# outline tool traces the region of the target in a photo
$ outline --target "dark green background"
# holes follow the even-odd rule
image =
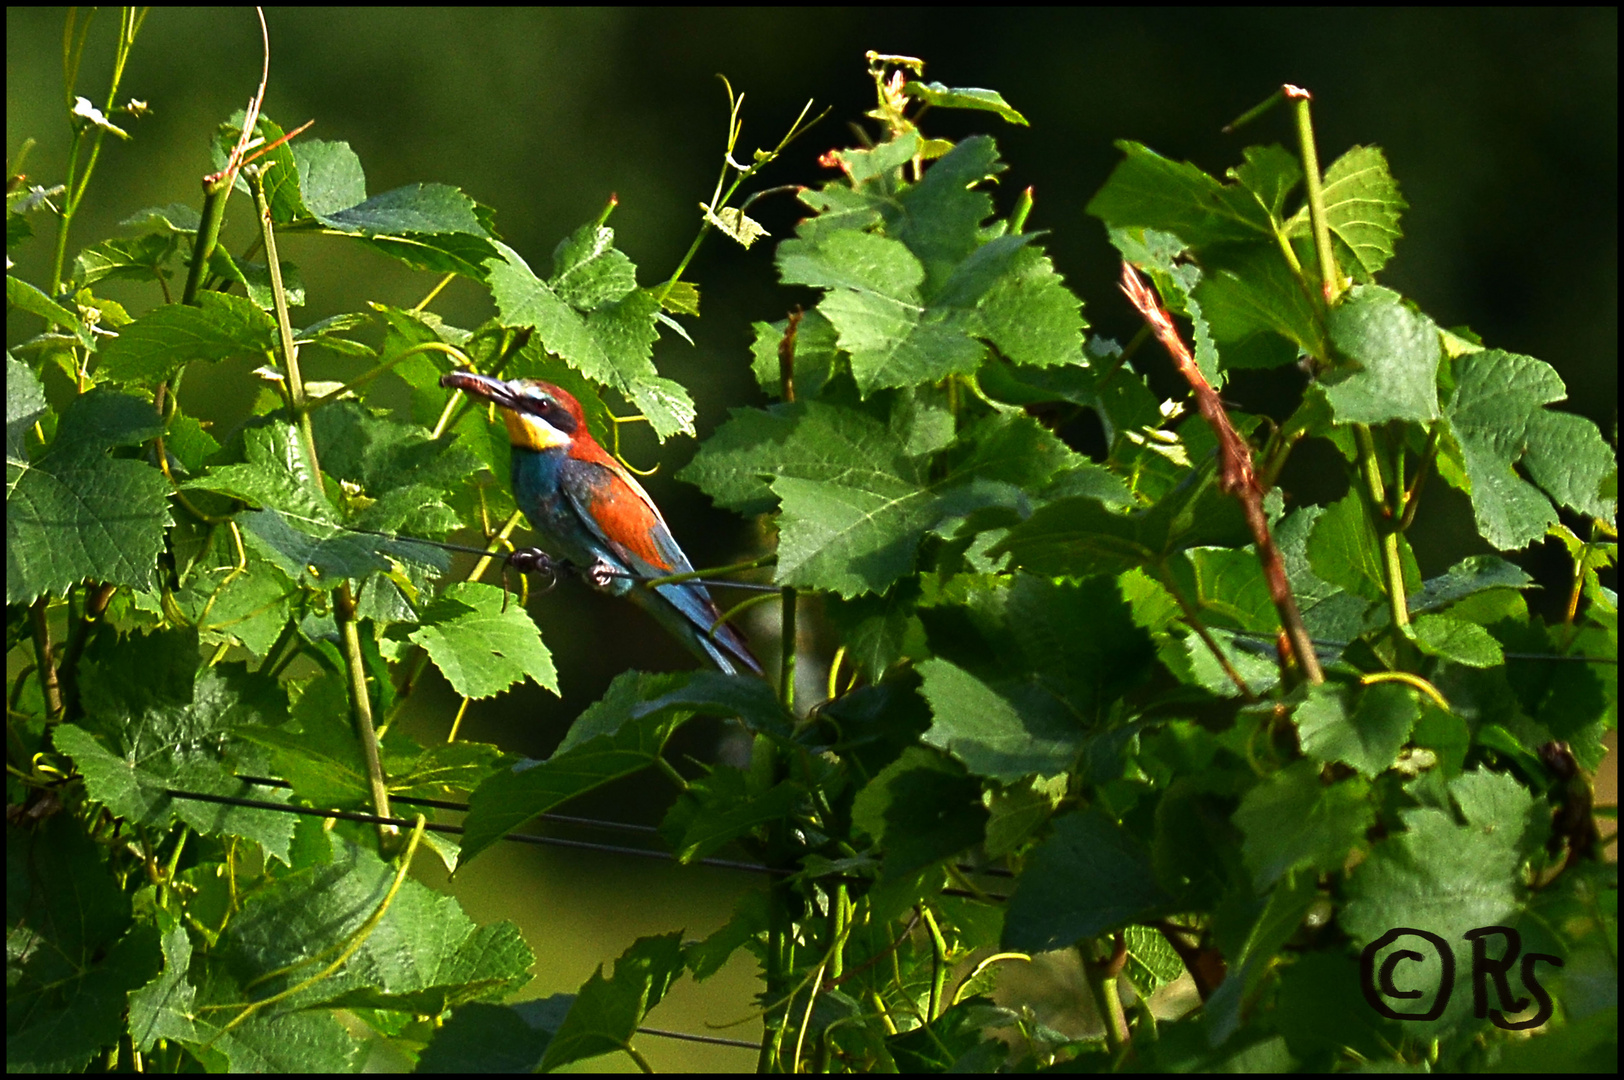
[[[1028,184],[1037,189],[1033,218],[1098,332],[1125,339],[1137,324],[1113,286],[1118,264],[1099,224],[1082,211],[1117,159],[1111,140],[1130,137],[1220,175],[1246,142],[1291,142],[1285,114],[1278,111],[1233,138],[1218,129],[1287,80],[1312,90],[1322,161],[1358,142],[1382,146],[1410,204],[1396,258],[1382,277],[1445,326],[1469,325],[1492,345],[1545,359],[1568,381],[1572,408],[1614,432],[1617,389],[1617,10],[1130,11],[971,9],[271,10],[272,66],[266,113],[287,128],[314,117],[313,137],[351,142],[375,194],[414,180],[453,183],[497,210],[497,228],[540,270],[557,241],[618,194],[617,237],[650,284],[667,275],[692,237],[719,164],[727,107],[718,72],[746,95],[743,152],[773,143],[809,96],[833,110],[761,183],[820,182],[818,154],[852,142],[846,126],[873,103],[864,49],[922,56],[929,80],[999,89],[1033,124],[1013,129],[987,114],[932,113],[931,134],[995,133],[1007,162],[999,206]],[[197,200],[214,126],[247,100],[260,75],[259,29],[248,9],[154,10],[139,41],[120,95],[147,98],[154,110],[129,144],[108,143],[75,242],[87,243],[142,206]],[[559,661],[565,702],[531,688],[473,710],[463,734],[529,753],[546,752],[572,716],[624,667],[676,668],[690,661],[640,614],[567,585],[531,607]],[[695,391],[703,436],[735,405],[759,400],[747,372],[750,320],[777,318],[802,297],[776,287],[769,242],[747,252],[713,236],[688,274],[704,291],[695,349],[669,336],[656,351],[661,369]],[[30,134],[41,140],[26,169],[35,183],[58,183],[64,161],[60,9],[7,9],[7,156]],[[299,323],[378,301],[410,307],[433,282],[343,244],[290,238],[283,255],[301,264],[310,296]],[[750,542],[750,530],[671,478],[694,450],[688,439],[657,447],[646,437],[629,448],[633,462],[662,465],[649,487],[698,566],[725,560]],[[229,426],[246,411],[246,364],[188,376],[186,408]],[[78,90],[101,104],[115,15],[102,11]],[[680,924],[657,918],[619,925],[568,970],[576,981],[634,934]],[[435,306],[451,322],[472,326],[490,312],[479,289],[457,282]],[[1227,394],[1242,407],[1273,408],[1288,371],[1233,384]],[[1473,547],[1467,537],[1434,531],[1416,537],[1426,573]],[[758,217],[780,238],[798,216],[789,197],[759,203]],[[21,274],[43,283],[49,244],[38,239],[17,258]],[[1335,460],[1306,455],[1296,490],[1311,492]],[[1182,392],[1157,354],[1140,361],[1164,395]],[[432,687],[423,700],[440,731],[453,705]],[[243,247],[246,203],[233,202],[227,240]],[[1535,550],[1525,561],[1543,575],[1562,572],[1554,552]],[[1438,518],[1469,511],[1434,483]],[[108,288],[139,313],[156,294]],[[608,898],[576,916],[602,932]],[[572,986],[562,975],[538,991]]]

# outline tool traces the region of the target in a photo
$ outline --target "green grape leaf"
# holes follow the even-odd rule
[[[794,344],[793,379],[796,397],[811,399],[818,396],[834,373],[837,355],[837,332],[822,313],[814,309],[805,314],[798,326]],[[753,358],[752,370],[762,391],[775,399],[783,396],[782,364],[780,350],[788,324],[787,319],[771,323],[757,322],[752,325],[756,336],[750,350]]]
[[[1222,347],[1240,343],[1263,331],[1277,334],[1311,356],[1326,355],[1320,302],[1304,289],[1299,278],[1281,256],[1278,247],[1272,244],[1231,245],[1201,253],[1202,279],[1191,294],[1198,303],[1215,341]],[[1266,366],[1291,360],[1289,345],[1284,354],[1266,350],[1248,360],[1247,366]]]
[[[1520,460],[1540,485],[1579,512],[1611,517],[1616,511],[1616,494],[1607,499],[1601,494],[1604,479],[1616,472],[1616,457],[1591,424],[1578,418],[1550,412],[1542,406],[1564,399],[1566,390],[1558,374],[1539,359],[1488,349],[1458,359],[1455,390],[1444,413],[1459,449],[1479,533],[1499,550],[1518,549],[1543,536],[1557,514],[1542,491],[1518,475],[1513,466]]]
[[[488,233],[479,217],[474,200],[453,186],[434,183],[418,183],[391,190],[355,205],[315,216],[327,227],[347,234],[372,237],[396,237],[417,234],[462,234],[488,239]]]
[[[846,650],[846,661],[875,683],[891,665],[905,657],[922,657],[926,655],[923,628],[916,613],[918,590],[905,579],[882,594],[867,594],[847,600],[834,595],[825,599],[825,614],[839,631]]]
[[[1260,560],[1254,551],[1243,549],[1205,547],[1186,550],[1183,559],[1173,560],[1176,575],[1187,566],[1193,573],[1191,594],[1201,608],[1244,630],[1272,637],[1279,629],[1279,619]]]
[[[1528,444],[1522,463],[1533,480],[1557,502],[1585,516],[1614,521],[1617,509],[1617,465],[1615,452],[1592,421],[1574,414],[1542,410],[1529,415]]]
[[[787,284],[803,284],[830,290],[817,309],[835,327],[840,347],[851,354],[852,371],[864,395],[881,388],[937,381],[953,373],[970,373],[979,365],[985,348],[968,335],[977,326],[971,311],[960,309],[931,310],[923,304],[919,288],[925,278],[925,267],[905,244],[888,236],[843,230],[829,233],[814,241],[795,239],[780,244],[777,255],[781,278]]]
[[[925,83],[917,81],[908,81],[902,88],[903,94],[935,107],[980,110],[994,112],[1006,121],[1023,126],[1030,126],[1024,116],[1008,104],[998,92],[979,88],[949,88],[938,82]]]
[[[42,384],[31,368],[8,353],[6,360],[7,429],[8,498],[12,482],[9,473],[11,468],[23,469],[28,466],[29,444],[35,425],[50,412]]]
[[[1117,141],[1116,146],[1124,152],[1124,158],[1086,208],[1088,213],[1115,227],[1140,226],[1174,234],[1186,244],[1198,250],[1214,244],[1247,244],[1273,240],[1273,230],[1266,210],[1249,191],[1238,185],[1225,185],[1192,164],[1170,161],[1135,141]]]
[[[468,1001],[500,999],[524,985],[534,957],[514,924],[504,921],[481,927],[468,917],[455,900],[407,877],[370,934],[359,934],[394,881],[395,868],[363,848],[329,832],[330,859],[282,876],[250,895],[221,937],[217,952],[232,971],[259,977],[269,993],[292,991],[285,1001],[292,1012],[319,1006],[377,1008],[435,1015]],[[330,943],[355,934],[358,947],[341,968],[320,980],[309,980],[305,966]],[[200,1010],[201,1017],[223,1022],[231,1013]]]
[[[975,187],[1006,169],[998,159],[995,141],[988,136],[973,136],[961,142],[927,169],[919,182],[901,187],[895,201],[901,213],[887,213],[887,234],[905,244],[924,267],[924,294],[931,303],[949,302],[942,294],[962,263],[986,245],[978,227],[994,212],[991,197]],[[1026,238],[1002,238],[1018,246]],[[972,297],[957,302],[974,302]]]
[[[285,131],[262,113],[256,120],[253,134],[261,147],[275,147],[260,154],[252,164],[260,172],[266,199],[274,225],[285,225],[309,216],[300,191],[298,170],[291,143],[285,140]],[[214,170],[223,171],[240,137],[246,117],[244,110],[237,110],[227,122],[218,128],[210,149]],[[252,199],[248,177],[240,170],[234,182],[234,190]]]
[[[1410,626],[1406,635],[1426,654],[1445,658],[1468,666],[1482,668],[1496,667],[1504,662],[1504,655],[1500,645],[1485,628],[1474,623],[1436,614],[1426,614],[1418,617]]]
[[[1009,269],[978,301],[978,310],[986,339],[1015,364],[1039,368],[1060,365],[1083,365],[1082,332],[1087,324],[1082,315],[1080,301],[1064,284],[1047,257],[1033,248],[1022,248],[1014,257]]]
[[[550,652],[542,642],[537,628],[521,605],[509,603],[504,589],[469,581],[451,585],[429,605],[409,640],[422,646],[459,695],[470,698],[491,697],[528,678],[557,695],[558,680]]]
[[[108,279],[148,282],[165,280],[170,276],[165,266],[176,251],[173,234],[149,233],[138,237],[110,239],[84,249],[75,257],[74,280],[79,286],[89,286]]]
[[[885,852],[881,867],[882,880],[901,880],[981,842],[989,815],[981,800],[981,785],[956,762],[923,747],[911,747],[858,791],[852,809],[853,823],[871,837]]]
[[[1317,898],[1314,876],[1300,873],[1273,887],[1243,939],[1226,945],[1228,969],[1223,981],[1207,1001],[1204,1010],[1209,1043],[1222,1045],[1240,1028],[1247,1003],[1278,961],[1278,954],[1301,925]],[[1284,1062],[1271,1066],[1258,1062],[1251,1065],[1236,1063],[1242,1071],[1287,1071],[1290,1067]]]
[[[358,157],[347,142],[316,139],[302,139],[291,144],[292,153],[298,169],[299,186],[304,204],[317,219],[362,204],[367,200],[364,171]]]
[[[1400,236],[1399,220],[1408,203],[1402,198],[1382,151],[1376,147],[1355,146],[1338,158],[1326,171],[1322,183],[1326,222],[1333,239],[1333,249],[1340,268],[1357,282],[1369,283],[1393,256],[1394,243]],[[1306,205],[1287,223],[1287,236],[1308,236],[1311,227]]]
[[[1330,1070],[1334,1061],[1344,1060],[1350,1051],[1370,1060],[1387,1056],[1402,1038],[1397,1024],[1371,1009],[1361,989],[1358,959],[1343,952],[1305,951],[1282,973],[1274,1015],[1294,1055],[1303,1060],[1308,1070]]]
[[[779,457],[806,415],[806,406],[792,405],[765,410],[736,408],[705,442],[687,465],[677,475],[679,479],[694,484],[710,496],[717,505],[750,516],[770,511],[778,503],[770,482],[774,472],[768,463],[769,455]],[[821,410],[823,405],[813,405],[813,410]]]
[[[1338,423],[1380,424],[1390,420],[1432,421],[1440,415],[1437,397],[1437,373],[1442,354],[1437,325],[1405,304],[1398,294],[1378,286],[1357,286],[1328,314],[1327,327],[1330,344],[1350,365],[1327,373],[1320,378]]]
[[[1307,867],[1319,873],[1331,873],[1341,869],[1351,852],[1362,843],[1366,830],[1375,822],[1375,808],[1369,799],[1369,785],[1357,777],[1327,785],[1320,779],[1321,765],[1304,760],[1285,767],[1248,791],[1233,818],[1244,834],[1243,853],[1257,891],[1262,892],[1294,870]]]
[[[98,374],[104,380],[149,388],[169,379],[189,362],[235,359],[261,361],[274,349],[276,329],[272,318],[250,299],[214,292],[202,293],[198,306],[166,303],[120,329],[118,337],[107,342],[100,348]]]
[[[1520,567],[1494,555],[1468,556],[1450,568],[1445,574],[1425,581],[1422,590],[1407,599],[1409,610],[1414,614],[1435,611],[1480,592],[1499,588],[1524,589],[1534,585],[1534,580]]]
[[[1495,789],[1512,797],[1462,800],[1466,824],[1458,824],[1450,809],[1428,806],[1399,811],[1406,830],[1381,841],[1349,878],[1347,903],[1338,916],[1342,928],[1363,948],[1397,927],[1417,928],[1436,935],[1457,950],[1463,948],[1462,935],[1474,928],[1512,924],[1521,905],[1520,850],[1532,807],[1532,795],[1508,778]],[[1473,966],[1457,955],[1456,979],[1448,1005],[1437,1021],[1404,1020],[1404,1027],[1423,1037],[1436,1037],[1471,1020]],[[1435,949],[1425,946],[1421,959],[1404,966],[1406,986],[1439,988],[1442,973]],[[1418,948],[1417,938],[1404,935],[1387,947]],[[1452,793],[1459,785],[1464,795],[1472,785],[1466,774],[1449,783]],[[1406,1009],[1421,1013],[1432,1001],[1431,997]]]
[[[551,284],[542,281],[513,249],[497,244],[499,257],[486,262],[486,272],[503,326],[534,326],[541,343],[590,380],[614,389],[644,415],[661,441],[676,433],[693,433],[694,405],[681,385],[658,376],[651,358],[659,304],[648,291],[636,289],[615,300],[602,302],[586,315],[575,309]],[[612,272],[594,279],[582,296],[598,296],[613,278]],[[610,269],[615,261],[602,254],[593,260]],[[578,254],[576,247],[565,250],[566,264]]]
[[[199,983],[195,1007],[199,1040],[184,1046],[192,1055],[217,1070],[268,1073],[349,1073],[359,1071],[367,1058],[368,1043],[356,1038],[331,1010],[261,1010],[231,1027],[225,1026],[240,1015],[249,993],[218,965],[213,965],[207,980]]]
[[[1277,145],[1264,146],[1250,146],[1243,149],[1244,164],[1225,170],[1227,175],[1253,194],[1275,222],[1280,220],[1286,199],[1304,177],[1296,156]]]
[[[831,406],[810,406],[782,447],[760,455],[760,468],[775,472],[770,486],[782,505],[778,582],[834,591],[845,597],[885,590],[913,569],[918,545],[925,533],[980,507],[1021,501],[1017,487],[1036,487],[1073,462],[1076,455],[1030,418],[988,417],[962,432],[937,476],[928,475],[927,460],[908,457],[900,438],[863,414]]]
[[[836,152],[840,166],[847,175],[852,188],[861,188],[871,180],[884,177],[908,164],[920,152],[921,140],[917,131],[905,131],[893,138],[869,149],[848,149]]]
[[[629,258],[614,246],[614,230],[596,223],[587,223],[556,246],[553,255],[553,273],[548,282],[561,299],[581,312],[590,312],[602,304],[619,300],[637,288],[635,267]]]
[[[759,679],[725,676],[712,672],[659,676],[628,672],[617,678],[603,698],[581,715],[550,759],[521,765],[488,778],[470,797],[462,850],[462,861],[471,859],[527,820],[599,785],[650,766],[674,731],[696,713],[742,717],[750,727],[787,731],[790,724],[769,687]]]
[[[933,724],[922,740],[954,755],[973,773],[1011,783],[1029,774],[1052,775],[1067,771],[1103,718],[1099,708],[1149,673],[1154,650],[1147,634],[1132,623],[1131,610],[1109,578],[1094,578],[1078,584],[1063,584],[1019,574],[1012,587],[972,592],[963,612],[975,629],[968,634],[947,619],[959,614],[948,608],[926,621],[935,658],[917,665],[924,681],[921,692],[932,708]]]
[[[266,263],[239,262],[231,257],[224,248],[217,247],[210,258],[209,272],[226,281],[242,284],[250,302],[267,312],[275,312],[275,286]],[[302,307],[305,302],[305,288],[301,272],[295,264],[283,261],[279,263],[282,280],[282,294],[290,307]]]
[[[601,966],[581,988],[544,1052],[538,1071],[548,1072],[585,1059],[627,1049],[643,1017],[661,1001],[684,967],[680,930],[664,935],[640,938],[616,960],[613,975],[606,977]]]
[[[993,687],[946,660],[938,658],[922,661],[917,667],[925,681],[922,693],[930,704],[934,720],[927,740],[965,762],[975,773],[1006,781],[1014,781],[1033,774],[1050,774],[1066,770],[1079,753],[1087,734],[1073,725],[1055,719],[1057,702],[1039,700],[1033,703],[1013,701]]]
[[[133,1045],[143,1053],[150,1052],[159,1039],[197,1041],[198,1035],[193,1019],[196,991],[187,979],[193,953],[190,936],[177,917],[164,909],[159,909],[154,913],[162,936],[163,971],[129,996],[129,1032]]]
[[[282,511],[294,520],[322,524],[334,523],[337,517],[310,465],[296,426],[280,419],[265,418],[243,432],[244,463],[213,466],[205,475],[186,482],[183,487],[190,490],[205,490],[235,497],[258,507]]]
[[[1040,508],[990,548],[988,554],[995,559],[1008,551],[1016,564],[1039,574],[1081,576],[1105,573],[1117,573],[1140,566],[1159,567],[1182,548],[1220,543],[1243,544],[1247,533],[1236,500],[1219,492],[1214,481],[1214,461],[1209,459],[1148,509],[1125,514],[1113,511],[1096,496],[1077,496],[1058,499]]]
[[[57,732],[57,747],[72,756],[85,777],[87,793],[122,818],[161,828],[178,818],[204,835],[230,834],[252,840],[286,863],[295,824],[291,815],[170,796],[171,789],[280,802],[289,800],[286,789],[258,787],[236,778],[232,767],[242,752],[234,746],[240,729],[283,722],[287,714],[287,697],[275,680],[247,672],[242,664],[226,663],[200,669],[196,631],[171,631],[113,641],[87,653],[87,682],[83,697],[86,727],[63,725]]]
[[[143,461],[108,456],[112,448],[139,443],[163,431],[156,412],[148,402],[100,388],[74,398],[62,416],[51,446],[35,460],[7,453],[7,603],[28,603],[46,593],[62,594],[81,581],[91,580],[146,590],[152,588],[154,568],[170,518],[167,503],[169,485],[160,472]],[[33,393],[38,384],[24,367],[25,376],[15,388],[8,378],[8,442],[19,442],[41,400]]]
[[[760,826],[783,819],[806,798],[805,786],[787,780],[761,791],[751,783],[753,777],[742,770],[718,765],[706,776],[693,781],[667,814],[660,827],[678,861],[685,864],[707,857],[734,840],[752,833]]]
[[[1343,762],[1372,779],[1393,764],[1421,714],[1412,689],[1393,683],[1380,683],[1364,688],[1353,702],[1354,693],[1348,688],[1327,682],[1311,689],[1307,700],[1296,711],[1295,718],[1304,752],[1317,763]]]
[[[142,233],[153,232],[166,232],[180,235],[195,234],[202,222],[198,209],[186,203],[173,203],[160,207],[147,207],[132,214],[119,223],[120,228]]]
[[[574,995],[558,994],[505,1006],[475,1001],[461,1006],[433,1033],[433,1039],[418,1058],[417,1070],[424,1073],[534,1073],[551,1039],[574,1000]]]
[[[157,934],[149,923],[132,924],[130,899],[107,865],[105,850],[85,836],[84,828],[68,815],[54,815],[30,831],[7,825],[8,895],[8,1005],[7,1062],[10,1071],[70,1071],[83,1069],[99,1051],[120,1041],[129,994],[150,981],[159,969],[161,952]]]
[[[92,350],[97,347],[90,328],[78,315],[57,303],[38,288],[15,274],[7,273],[6,278],[8,306],[26,311],[44,318],[49,323],[66,328],[86,350]]]
[[[321,465],[329,477],[350,483],[374,503],[363,508],[354,521],[356,526],[379,531],[426,535],[442,534],[461,524],[446,502],[481,463],[450,434],[431,441],[419,426],[392,420],[387,413],[371,410],[356,402],[339,400],[318,411],[312,419],[317,445],[321,447]]]
[[[1056,819],[1053,834],[1031,853],[1005,917],[1002,947],[1033,953],[1067,947],[1079,938],[1094,936],[1136,922],[1152,921],[1170,901],[1156,883],[1148,853],[1130,833],[1094,808],[1067,814]]]
[[[1385,598],[1385,570],[1380,560],[1380,546],[1357,491],[1350,491],[1345,497],[1328,507],[1316,508],[1305,548],[1308,567],[1319,580],[1371,601]]]

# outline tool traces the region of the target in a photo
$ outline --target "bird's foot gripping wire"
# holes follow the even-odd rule
[[[512,568],[522,575],[537,574],[545,578],[545,582],[540,591],[546,593],[557,585],[559,572],[571,568],[567,562],[555,559],[539,548],[515,548],[508,554],[502,565],[503,609],[505,613],[508,593],[507,569]],[[526,599],[521,594],[521,604]],[[521,580],[521,587],[526,583]]]
[[[521,573],[534,573],[544,575],[548,580],[546,588],[550,589],[556,584],[559,571],[569,568],[569,563],[555,559],[538,547],[515,548],[506,558],[506,564]]]
[[[602,559],[597,559],[591,566],[584,568],[581,572],[584,579],[594,588],[601,591],[608,590],[617,579],[625,577],[623,573],[617,570],[613,565]]]

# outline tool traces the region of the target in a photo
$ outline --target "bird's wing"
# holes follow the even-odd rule
[[[563,462],[561,487],[582,524],[633,572],[648,578],[692,570],[691,564],[675,541],[656,506],[641,486],[611,463],[572,457]]]
[[[681,550],[652,500],[638,483],[611,462],[572,457],[565,459],[563,491],[583,524],[632,572],[648,578],[692,571],[692,564]],[[657,593],[683,616],[711,646],[719,646],[752,671],[761,671],[742,636],[730,624],[718,623],[722,615],[704,585],[684,582],[656,587]]]

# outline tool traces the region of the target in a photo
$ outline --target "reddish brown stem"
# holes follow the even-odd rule
[[[1257,547],[1268,587],[1297,664],[1310,683],[1323,683],[1324,677],[1291,590],[1281,557],[1274,543],[1263,506],[1264,490],[1253,468],[1250,446],[1236,432],[1218,395],[1204,377],[1165,309],[1132,266],[1124,261],[1121,288],[1172,357],[1177,368],[1191,385],[1200,412],[1218,439],[1220,490],[1239,498]]]
[[[786,403],[795,401],[794,360],[797,334],[804,312],[798,307],[788,317],[785,331],[778,348],[782,398]]]

